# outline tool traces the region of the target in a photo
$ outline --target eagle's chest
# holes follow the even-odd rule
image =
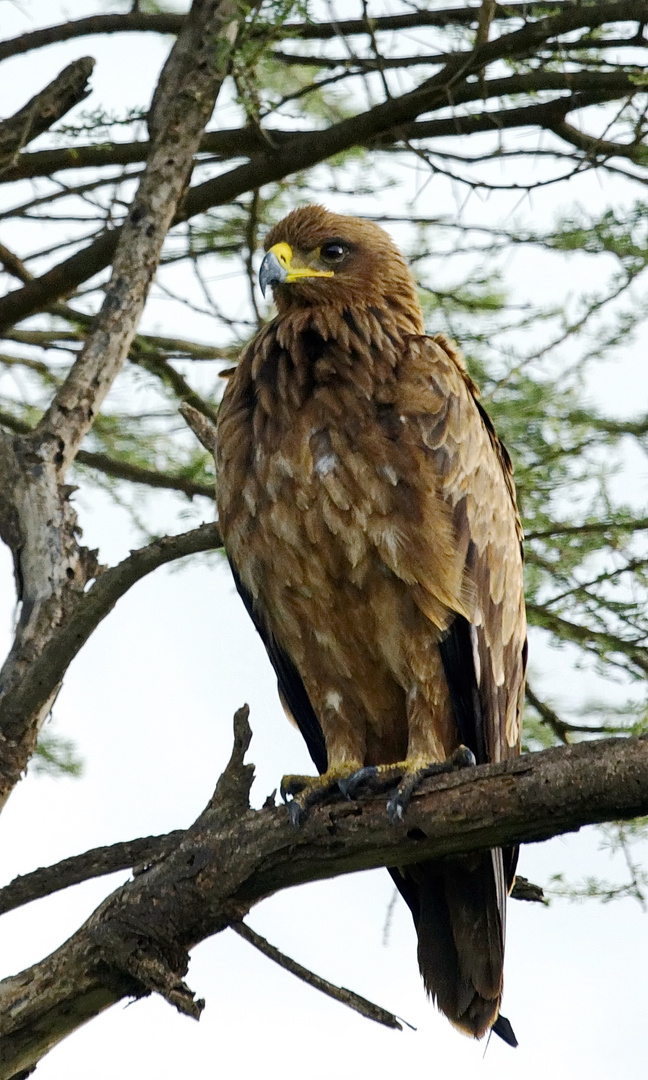
[[[257,429],[239,486],[225,482],[230,494],[223,511],[227,546],[248,588],[271,606],[291,596],[314,599],[337,592],[345,580],[361,589],[374,560],[376,534],[389,529],[398,477],[385,452],[383,435],[375,430],[369,409],[333,416],[317,399],[296,412],[283,426],[277,416],[267,423],[267,431],[260,430],[259,420],[251,417],[251,430]]]

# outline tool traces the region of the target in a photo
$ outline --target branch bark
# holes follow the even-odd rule
[[[39,135],[46,131],[72,108],[88,95],[87,84],[94,67],[94,60],[88,56],[72,62],[46,87],[13,116],[0,123],[0,177],[13,163],[20,150]]]
[[[125,14],[109,14],[93,16],[23,34],[0,44],[0,60],[54,43],[89,35],[125,32],[153,32],[163,34],[179,34],[186,16],[168,13],[154,14],[133,11]],[[387,16],[372,20],[373,32],[384,32],[415,29],[428,26],[471,25],[477,22],[479,8],[465,7],[430,12],[422,11],[395,16]],[[305,23],[287,22],[276,28],[276,37],[298,37],[304,40],[328,40],[340,36],[350,36],[368,33],[366,21],[362,19],[328,22],[313,22]],[[507,19],[532,16],[537,11],[557,10],[564,5],[564,0],[548,0],[538,4],[516,3],[495,7],[495,17]]]
[[[66,666],[101,618],[110,610],[125,582],[138,580],[158,555],[135,557],[115,575],[85,592],[86,586],[101,573],[95,554],[78,545],[76,518],[64,478],[108,391],[128,355],[165,238],[186,187],[194,157],[229,65],[245,11],[238,0],[195,0],[164,68],[153,97],[149,121],[152,148],[126,223],[115,237],[115,260],[104,302],[84,347],[35,430],[28,435],[0,436],[0,478],[3,492],[0,507],[0,535],[12,548],[21,612],[14,644],[0,674],[0,808],[18,781],[35,746],[37,735],[58,691]],[[30,281],[23,288],[33,289],[38,282]]]
[[[340,798],[313,811],[301,829],[292,828],[285,806],[252,811],[247,804],[252,770],[242,762],[249,738],[246,709],[235,719],[236,749],[209,805],[172,851],[107,898],[78,931],[50,957],[0,984],[0,1080],[8,1080],[33,1065],[64,1036],[123,996],[140,997],[155,990],[186,1014],[198,1017],[202,1006],[183,982],[190,949],[205,938],[243,919],[252,906],[273,893],[293,885],[378,866],[400,865],[513,843],[537,841],[596,822],[632,818],[648,812],[648,739],[613,739],[550,750],[495,765],[477,767],[430,779],[414,798],[403,822],[393,826],[387,817],[384,795],[349,803]]]
[[[25,719],[49,712],[51,695],[57,691],[69,665],[101,621],[108,615],[118,601],[135,583],[160,566],[188,555],[213,550],[222,545],[218,525],[211,522],[181,535],[164,537],[132,552],[128,557],[116,566],[96,572],[96,579],[89,589],[78,596],[68,612],[64,623],[55,627],[48,637],[39,639],[39,649],[31,648],[25,676],[7,685],[0,700],[0,725],[7,741],[13,737],[18,740],[25,727]],[[3,751],[3,770],[10,764],[6,742]],[[6,666],[13,660],[10,653]],[[14,784],[20,778],[13,776]]]

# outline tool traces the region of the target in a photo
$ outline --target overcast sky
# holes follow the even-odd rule
[[[526,1080],[600,1079],[645,1073],[645,1020],[648,991],[648,922],[636,903],[539,906],[511,901],[503,1010],[513,1024],[521,1046],[514,1052],[499,1041],[475,1044],[457,1034],[426,1000],[417,970],[415,935],[408,910],[398,901],[386,946],[382,931],[393,887],[387,873],[378,871],[286,891],[253,910],[248,922],[277,946],[328,979],[355,990],[404,1017],[417,1031],[388,1032],[301,984],[228,931],[195,949],[187,982],[208,1003],[199,1024],[178,1015],[158,998],[112,1009],[61,1044],[37,1068],[41,1080],[94,1080],[232,1075],[251,1080],[281,1080],[295,1071],[322,1080],[335,1076],[441,1075],[450,1068],[454,1079],[525,1076]],[[286,773],[313,769],[299,735],[285,722],[266,655],[236,595],[225,565],[214,558],[159,571],[136,586],[103,623],[71,667],[55,709],[56,730],[74,740],[85,765],[82,780],[55,780],[30,774],[14,793],[0,819],[2,881],[94,846],[189,825],[205,805],[230,752],[232,712],[247,700],[254,735],[249,756],[258,769],[252,798],[258,806]],[[86,107],[145,105],[168,44],[149,35],[74,40],[0,65],[0,110],[10,115],[72,59],[89,52],[98,61]],[[12,974],[58,946],[126,874],[83,885],[5,916],[0,921],[0,977]],[[611,876],[615,867],[599,849],[599,834],[589,831],[523,849],[519,870],[533,881],[546,882],[552,874]],[[77,502],[87,545],[100,547],[103,562],[114,562],[139,541],[125,514],[98,492]],[[2,36],[97,11],[97,4],[77,1],[0,2]],[[538,641],[533,660],[546,679],[552,675],[565,702],[588,675],[574,672],[567,653],[549,654]],[[157,298],[145,314],[146,326],[210,341],[207,318],[169,314]],[[14,612],[10,561],[4,548],[0,552],[0,649],[7,651]],[[625,391],[626,378],[646,361],[638,344],[615,373],[613,407],[620,412],[647,406]],[[177,519],[177,503],[161,495],[153,512],[161,527],[180,532],[192,522]],[[613,188],[592,183],[577,194],[599,204],[614,196]],[[0,226],[0,241],[20,247],[19,229]],[[452,207],[452,194],[442,190],[429,193],[447,210]],[[196,523],[214,513],[207,501],[192,510]],[[244,282],[236,279],[227,285],[240,304]],[[572,287],[570,270],[562,281],[551,280],[554,291]],[[590,389],[601,395],[609,384],[600,373]],[[540,279],[544,262],[521,260]],[[493,220],[494,205],[484,203],[484,220]],[[549,212],[541,197],[535,204],[539,217]]]

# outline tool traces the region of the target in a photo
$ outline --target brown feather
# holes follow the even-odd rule
[[[321,267],[320,246],[336,238],[348,245],[345,263],[330,277],[303,278],[274,288],[279,313],[246,349],[226,389],[219,421],[218,506],[226,550],[252,603],[256,620],[294,665],[323,732],[329,769],[409,760],[443,761],[460,743],[456,712],[439,645],[458,617],[471,626],[469,669],[476,683],[488,760],[496,761],[519,752],[525,633],[519,524],[508,456],[499,443],[456,348],[443,337],[425,338],[421,311],[410,270],[386,233],[373,223],[331,214],[317,206],[294,211],[270,232],[266,244],[288,243],[303,267]],[[411,868],[398,879],[418,925],[420,963],[426,987],[453,1021],[472,1034],[481,1035],[497,1017],[502,984],[505,884],[501,852]]]

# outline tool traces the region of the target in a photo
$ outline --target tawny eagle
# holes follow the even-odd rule
[[[285,785],[297,811],[333,782],[366,776],[397,764],[404,781],[390,808],[400,812],[408,779],[468,746],[478,763],[503,760],[519,753],[526,650],[520,526],[510,464],[456,347],[441,335],[427,336],[414,278],[391,238],[376,224],[309,206],[294,211],[269,232],[259,283],[272,286],[279,314],[247,346],[225,392],[219,419],[218,506],[223,539],[238,588],[276,669],[283,706],[302,732],[321,779],[289,778]],[[418,935],[418,960],[426,989],[455,1026],[478,1038],[491,1028],[515,1045],[511,1026],[499,1014],[502,986],[506,897],[513,880],[516,852],[497,850],[390,870],[411,911]]]

